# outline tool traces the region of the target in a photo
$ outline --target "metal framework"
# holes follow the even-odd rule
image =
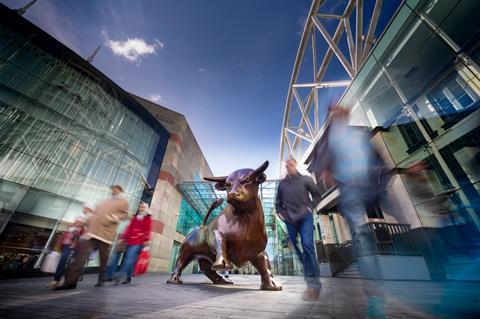
[[[363,28],[363,0],[349,0],[341,15],[320,12],[326,0],[313,0],[304,28],[290,81],[285,108],[283,124],[281,133],[280,154],[280,175],[282,175],[282,169],[284,161],[289,158],[302,159],[305,153],[312,145],[322,131],[319,115],[319,94],[332,88],[347,88],[367,58],[372,48],[379,15],[382,7],[382,0],[375,0],[368,30],[365,35]],[[309,47],[311,48],[313,71],[311,84],[298,81],[302,63]],[[330,81],[326,79],[326,73],[335,55],[345,71],[345,79]],[[317,34],[320,34],[327,45],[326,53],[322,57],[317,56]],[[328,20],[337,24],[333,37],[328,31],[324,22]],[[299,89],[308,90],[308,94],[303,99]],[[340,45],[342,38],[348,45]],[[299,115],[300,119],[295,119],[295,115]],[[352,23],[354,23],[354,33],[352,29]],[[320,107],[328,107],[327,104]]]

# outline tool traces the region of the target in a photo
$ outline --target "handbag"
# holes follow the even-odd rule
[[[55,273],[61,257],[60,253],[56,251],[51,251],[45,258],[43,262],[41,267],[41,271],[47,273]]]
[[[134,270],[134,274],[135,276],[139,276],[144,274],[147,272],[150,258],[150,252],[147,250],[143,250],[140,254],[137,260]]]

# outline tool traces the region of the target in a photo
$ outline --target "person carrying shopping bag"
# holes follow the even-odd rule
[[[138,258],[142,250],[149,250],[148,244],[149,245],[151,229],[151,216],[148,212],[149,207],[147,203],[141,201],[137,213],[132,218],[129,225],[121,236],[121,240],[125,242],[127,246],[126,252],[124,254],[121,268],[119,272],[115,277],[116,284],[120,281],[120,276],[125,278],[122,284],[128,284],[131,282],[132,274]]]
[[[92,251],[98,251],[100,262],[98,280],[94,287],[102,287],[104,284],[104,277],[110,248],[113,243],[118,226],[121,221],[128,218],[129,201],[122,196],[123,188],[119,185],[113,185],[111,188],[111,196],[104,200],[96,204],[95,213],[89,218],[86,231],[81,237],[79,241],[79,248],[75,255],[75,259],[66,275],[65,280],[62,286],[55,287],[54,290],[75,289],[82,273],[86,262]]]
[[[61,237],[60,240],[59,250],[61,251],[61,255],[54,275],[54,280],[47,284],[47,287],[52,288],[57,287],[60,281],[62,276],[65,274],[66,270],[71,262],[75,252],[78,248],[78,243],[80,236],[84,233],[86,221],[88,217],[94,212],[94,205],[86,202],[83,206],[83,214],[76,217],[74,222]]]

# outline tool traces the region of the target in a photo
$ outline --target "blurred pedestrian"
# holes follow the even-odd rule
[[[320,174],[327,184],[336,184],[340,192],[338,205],[341,213],[347,220],[349,228],[357,253],[362,251],[363,244],[358,238],[358,228],[365,223],[365,210],[387,205],[399,209],[393,200],[387,199],[386,192],[387,186],[393,173],[372,145],[369,134],[358,128],[348,125],[349,115],[349,110],[338,106],[331,110],[331,121],[327,130],[327,136],[324,153],[325,159],[322,168],[310,168]]]
[[[107,282],[112,282],[114,276],[117,271],[118,265],[120,260],[124,261],[124,257],[122,260],[122,257],[126,251],[127,247],[127,246],[124,240],[120,237],[119,237],[115,245],[115,250],[110,259],[107,270],[106,279]]]
[[[94,205],[89,203],[84,203],[83,208],[83,214],[76,217],[73,224],[64,233],[60,239],[60,245],[59,249],[61,252],[61,256],[54,275],[54,280],[47,285],[47,287],[53,288],[58,286],[62,276],[64,275],[67,268],[73,260],[73,256],[75,252],[78,248],[78,243],[81,235],[83,234],[88,216],[93,213],[94,209]]]
[[[92,251],[98,250],[100,258],[100,263],[98,281],[95,287],[99,287],[103,286],[106,267],[110,247],[115,237],[116,231],[120,221],[128,218],[128,209],[129,205],[128,200],[120,194],[124,191],[120,185],[115,185],[111,187],[111,197],[97,204],[95,212],[88,221],[87,227],[87,231],[81,238],[79,244],[79,250],[75,255],[75,259],[67,274],[63,285],[55,288],[55,290],[75,289],[83,268]]]
[[[148,211],[149,206],[146,202],[141,202],[136,213],[132,218],[128,226],[121,236],[120,240],[126,243],[126,251],[124,255],[124,259],[118,275],[114,276],[116,281],[119,282],[121,277],[125,278],[122,284],[130,284],[133,272],[133,271],[139,255],[142,250],[149,250],[149,245],[151,229],[151,216]],[[111,269],[116,268],[115,264],[110,265]]]
[[[303,299],[312,300],[317,299],[319,295],[320,284],[319,277],[319,268],[315,251],[314,240],[314,233],[313,212],[320,199],[320,193],[312,178],[308,176],[301,175],[297,169],[297,163],[295,159],[290,159],[286,161],[287,176],[279,183],[275,205],[278,216],[285,222],[291,242],[299,258],[303,263],[305,279],[307,283],[307,289],[303,295]],[[300,250],[297,240],[298,235],[300,235],[302,250]]]

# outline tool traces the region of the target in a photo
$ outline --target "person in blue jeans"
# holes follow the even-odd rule
[[[115,274],[117,272],[118,264],[122,256],[126,251],[126,245],[123,240],[124,239],[119,239],[117,242],[114,253],[112,254],[110,259],[109,264],[107,271],[106,281],[108,282],[112,282]]]
[[[278,216],[284,221],[287,227],[289,237],[295,250],[303,264],[304,270],[304,274],[307,285],[307,289],[303,295],[303,299],[313,300],[318,298],[320,289],[319,270],[314,243],[314,234],[313,211],[320,199],[320,193],[311,177],[302,175],[298,172],[296,160],[292,158],[286,161],[287,176],[279,183],[275,205]],[[298,247],[298,236],[300,236],[302,250]]]
[[[122,265],[119,272],[119,275],[115,276],[115,282],[119,281],[120,276],[124,276],[125,280],[121,284],[130,284],[134,268],[141,251],[149,249],[148,245],[149,245],[151,229],[151,216],[148,212],[149,207],[147,203],[141,201],[137,213],[132,218],[128,226],[120,238],[126,243],[127,248],[123,258]],[[118,259],[116,260],[112,260],[111,266],[115,267],[118,263]]]

